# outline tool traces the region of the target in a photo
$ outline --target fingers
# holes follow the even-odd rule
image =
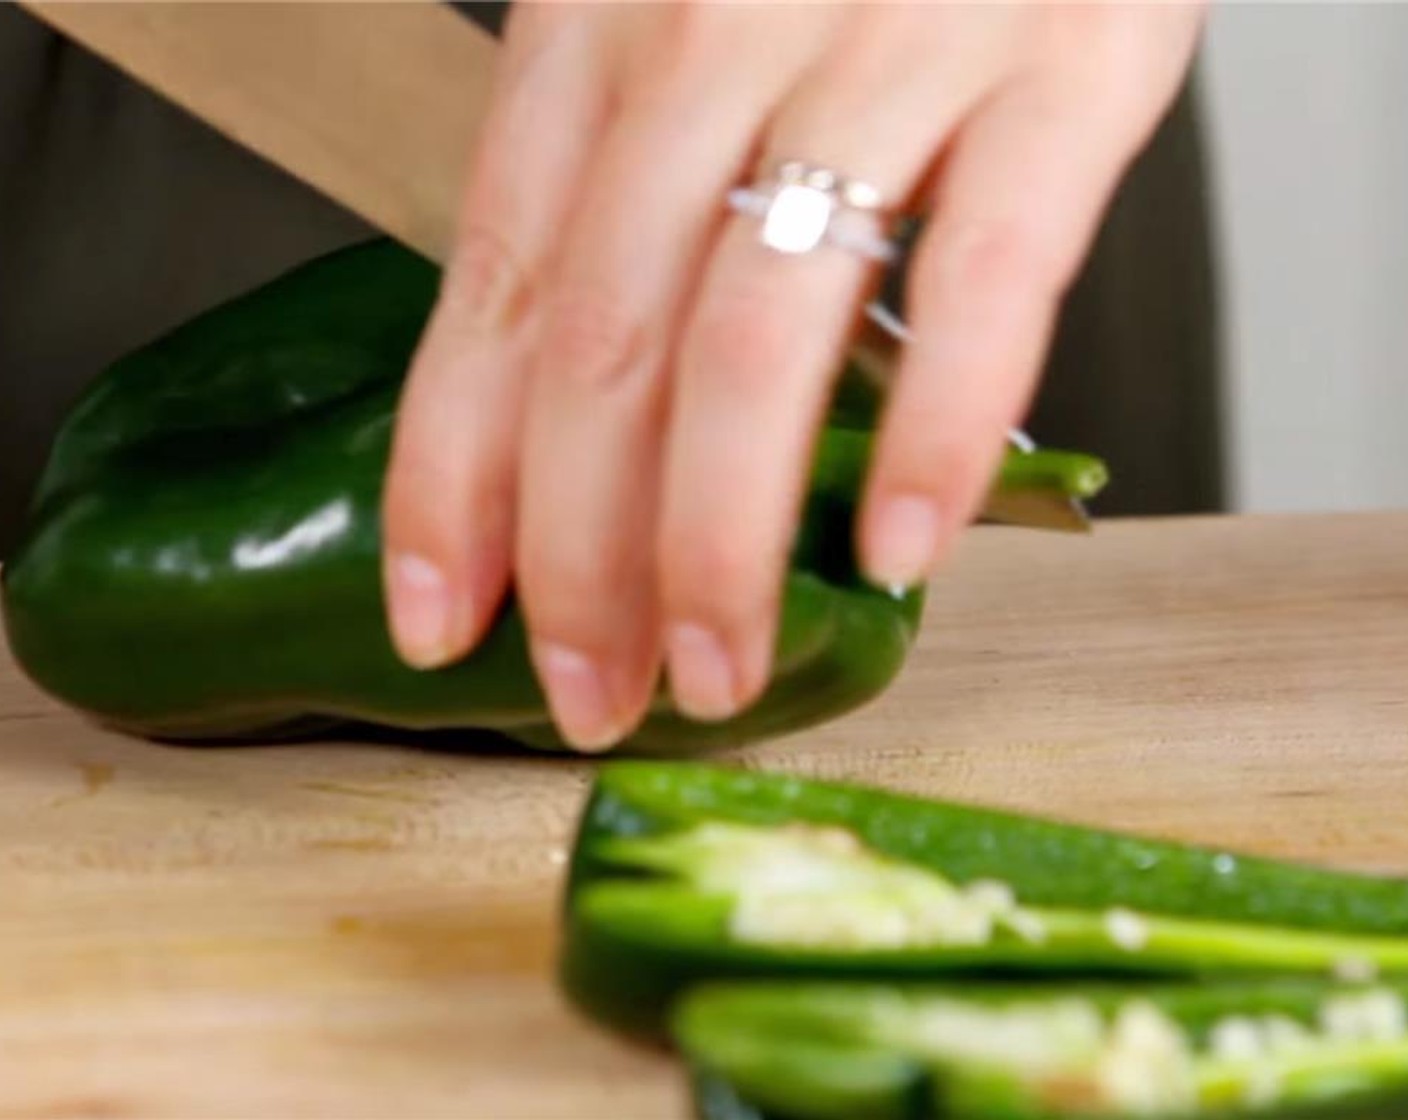
[[[737,12],[699,9],[686,26],[656,26],[666,55],[637,77],[595,156],[543,295],[543,320],[535,348],[531,397],[524,438],[517,574],[532,638],[535,663],[563,737],[581,749],[603,749],[622,739],[643,716],[658,674],[660,629],[653,549],[667,394],[667,363],[680,312],[719,221],[720,201],[749,156],[757,121],[765,116],[808,47],[804,23],[793,10],[781,8],[747,13],[750,36],[741,36]],[[711,69],[731,42],[732,81],[713,86]],[[765,35],[762,20],[779,34]]]
[[[725,719],[755,699],[769,674],[779,584],[799,500],[801,470],[809,460],[811,441],[824,396],[826,371],[835,365],[865,272],[856,261],[834,258],[780,259],[759,248],[750,227],[733,227],[726,236],[684,340],[674,426],[667,458],[659,555],[671,691],[681,710],[698,719]]]
[[[1005,433],[1028,407],[1062,294],[1088,247],[1100,214],[1125,164],[1173,91],[1179,67],[1152,82],[1138,55],[1124,49],[1119,67],[1047,67],[1008,86],[965,125],[948,154],[934,218],[917,251],[912,267],[909,321],[916,338],[907,350],[889,405],[863,508],[861,550],[866,573],[883,585],[914,585],[927,577],[980,506],[1004,448]],[[1088,60],[1090,40],[1080,45]]]
[[[509,579],[516,469],[524,390],[523,361],[531,335],[530,293],[605,113],[604,85],[586,24],[550,9],[526,4],[512,19],[494,103],[467,185],[456,251],[446,267],[440,296],[412,365],[398,413],[383,499],[383,576],[392,638],[400,655],[411,665],[429,669],[467,654],[495,614]]]
[[[525,5],[515,12],[501,89],[468,186],[462,239],[406,387],[385,490],[385,579],[394,642],[411,664],[440,665],[471,649],[493,616],[513,570],[530,631],[534,661],[563,737],[582,748],[604,748],[628,734],[648,705],[663,649],[677,706],[698,719],[728,718],[758,697],[770,673],[779,593],[821,413],[873,267],[836,249],[785,257],[761,248],[752,219],[722,220],[725,192],[763,156],[807,160],[868,181],[898,205],[944,160],[939,208],[916,262],[910,318],[919,335],[895,391],[866,498],[861,546],[868,570],[888,584],[922,579],[979,502],[1008,425],[1025,407],[1058,300],[1124,160],[1153,114],[1149,66],[1161,19],[1136,6],[1088,9],[1033,5]],[[1103,51],[1120,80],[1090,81]],[[1134,29],[1117,49],[1108,28]]]
[[[665,478],[660,554],[669,679],[679,708],[698,719],[724,719],[755,700],[770,674],[779,593],[798,514],[814,437],[871,268],[853,255],[825,249],[795,257],[776,255],[758,245],[753,220],[731,222],[712,258],[682,341]],[[982,50],[955,53],[945,47],[942,20],[931,18],[907,35],[874,29],[874,18],[857,19],[855,35],[842,31],[844,46],[812,73],[800,92],[780,108],[766,146],[774,157],[804,159],[868,181],[890,199],[905,197],[923,173],[933,152],[979,91]],[[916,9],[895,8],[887,18],[915,19]]]
[[[626,734],[645,707],[658,659],[655,584],[650,542],[654,526],[656,476],[665,398],[662,367],[681,286],[695,261],[708,223],[708,190],[737,157],[740,129],[712,119],[705,126],[663,136],[654,121],[624,123],[601,158],[601,175],[585,191],[577,224],[546,296],[524,449],[518,573],[537,666],[560,730],[580,749],[605,748]]]

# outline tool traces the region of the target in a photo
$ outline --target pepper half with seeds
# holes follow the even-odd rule
[[[562,747],[532,669],[521,611],[510,596],[485,640],[468,658],[437,672],[417,672],[399,661],[386,632],[379,571],[381,487],[400,387],[437,290],[435,267],[391,242],[378,241],[328,255],[211,311],[114,364],[77,403],[59,433],[20,543],[0,574],[0,598],[11,651],[24,672],[47,693],[96,719],[138,734],[194,742],[304,737],[358,722],[403,730],[489,731],[544,749]],[[733,720],[710,725],[681,718],[663,689],[628,747],[675,750],[737,744],[797,730],[854,709],[881,693],[903,666],[915,634],[923,594],[876,589],[861,578],[853,554],[854,523],[879,398],[845,376],[830,420],[818,440],[804,513],[784,584],[775,671],[765,696]],[[1047,451],[1010,454],[992,490],[1005,506],[1024,496],[1089,497],[1105,484],[1104,466],[1087,455]]]
[[[1308,981],[1274,981],[1254,985],[1030,988],[758,983],[703,987],[685,998],[674,1017],[674,1035],[692,1073],[700,1120],[1110,1120],[1114,1118],[1308,1120],[1387,1120],[1408,1113],[1408,1035],[1404,985],[1344,986]]]
[[[602,768],[578,830],[566,902],[567,935],[560,972],[567,991],[589,1015],[624,1032],[659,1037],[672,1004],[690,986],[727,978],[985,979],[1020,976],[1054,982],[1071,978],[1188,979],[1290,974],[1357,980],[1408,971],[1408,882],[1299,866],[850,786],[698,764],[623,762]]]

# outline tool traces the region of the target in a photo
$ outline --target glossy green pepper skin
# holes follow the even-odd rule
[[[629,761],[602,766],[577,831],[563,917],[567,931],[559,970],[564,989],[587,1016],[622,1033],[659,1040],[676,1000],[697,985],[736,979],[983,979],[1019,975],[1046,983],[1074,976],[1143,980],[1290,974],[1328,977],[1350,966],[1408,975],[1408,880],[1358,875],[1187,846],[861,787],[695,763]],[[972,922],[966,894],[980,883],[1006,888],[1023,913],[994,921],[989,930],[952,936],[955,921]]]
[[[1064,985],[1046,989],[907,985],[735,984],[700,989],[686,998],[673,1018],[673,1036],[691,1072],[696,1115],[703,1120],[1131,1120],[1383,1120],[1408,1114],[1408,1037],[1390,1028],[1384,1036],[1334,1041],[1322,1035],[1321,1010],[1335,1000],[1384,1000],[1400,1010],[1408,990],[1401,984],[1364,988],[1280,979],[1253,985],[1113,987]],[[1076,1008],[1105,1027],[1135,1004],[1155,1011],[1167,1026],[1185,1036],[1198,1087],[1197,1098],[1178,1107],[1132,1109],[1099,1099],[1069,1073],[1048,1081],[1016,1059],[1005,1065],[997,1020],[982,1016]],[[1273,1017],[1283,1027],[1292,1023],[1320,1053],[1230,1060],[1210,1044],[1219,1022],[1264,1023]],[[961,1008],[967,1053],[948,1053],[924,1032],[924,1019],[946,1007]],[[999,1065],[975,1060],[972,1035],[992,1031]]]
[[[21,668],[46,691],[103,722],[151,736],[193,741],[287,737],[320,731],[350,721],[401,729],[487,730],[545,749],[561,746],[528,660],[521,614],[509,600],[484,644],[464,661],[436,673],[411,670],[396,657],[385,629],[378,564],[380,491],[399,388],[436,291],[436,270],[408,251],[380,241],[323,258],[195,321],[114,366],[79,403],[61,432],[42,480],[25,539],[4,568],[4,613],[11,648]],[[920,594],[891,595],[861,583],[850,560],[848,523],[869,444],[865,432],[838,424],[822,436],[804,526],[785,591],[777,674],[762,701],[729,723],[704,726],[677,717],[664,694],[628,746],[675,749],[737,743],[801,728],[853,708],[880,693],[904,663],[922,606]]]
[[[25,536],[3,570],[3,609],[10,646],[21,668],[45,691],[100,721],[147,736],[197,742],[300,737],[355,723],[399,730],[498,732],[531,747],[562,747],[529,663],[522,615],[509,597],[486,640],[467,659],[437,672],[412,671],[395,656],[385,625],[379,569],[381,487],[400,387],[438,287],[437,269],[391,242],[376,241],[321,258],[206,314],[115,364],[78,403],[62,429],[39,487]],[[923,606],[921,592],[888,593],[861,580],[852,554],[853,518],[879,401],[865,387],[843,377],[829,424],[819,438],[811,483],[783,594],[775,677],[761,701],[729,722],[700,725],[677,716],[663,687],[627,749],[674,750],[732,745],[794,731],[849,711],[878,695],[903,666]],[[1085,494],[1104,483],[1103,465],[1087,456],[1049,451],[1009,461],[994,489]]]

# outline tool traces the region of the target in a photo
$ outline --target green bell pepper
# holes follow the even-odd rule
[[[1274,980],[1260,985],[1017,988],[943,988],[918,985],[811,985],[741,984],[699,989],[684,1000],[674,1018],[674,1035],[692,1073],[697,1113],[704,1120],[1102,1120],[1113,1118],[1311,1120],[1385,1120],[1408,1113],[1408,1034],[1405,1030],[1405,985],[1363,987]]]
[[[411,670],[396,657],[385,629],[378,560],[380,492],[399,389],[437,290],[435,267],[393,243],[377,241],[323,257],[204,315],[114,364],[75,406],[52,449],[21,543],[4,567],[1,589],[9,644],[19,665],[41,689],[98,720],[142,735],[195,742],[301,737],[356,723],[403,730],[484,730],[541,748],[561,747],[528,659],[522,617],[510,596],[483,645],[461,662],[434,673]],[[775,678],[761,701],[733,720],[709,726],[675,714],[663,689],[628,747],[677,749],[740,743],[798,729],[853,709],[881,693],[903,665],[923,603],[920,592],[891,593],[862,581],[853,558],[851,524],[868,454],[877,400],[844,378],[831,422],[821,434],[803,520],[785,585]],[[1103,466],[1088,456],[1051,452],[1010,456],[994,489],[1088,495],[1104,484]]]
[[[1357,977],[1408,972],[1408,881],[1336,872],[846,785],[695,764],[630,762],[602,767],[579,825],[566,892],[561,980],[570,997],[592,1018],[626,1033],[658,1038],[679,994],[701,983],[730,978],[1030,978],[1048,982],[1076,976],[1186,979],[1275,974]]]

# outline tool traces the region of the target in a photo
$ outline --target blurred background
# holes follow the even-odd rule
[[[1231,4],[1213,7],[1202,61],[1205,125],[1216,230],[1224,364],[1223,402],[1227,503],[1239,510],[1335,510],[1408,505],[1408,218],[1408,6],[1389,4]]]

